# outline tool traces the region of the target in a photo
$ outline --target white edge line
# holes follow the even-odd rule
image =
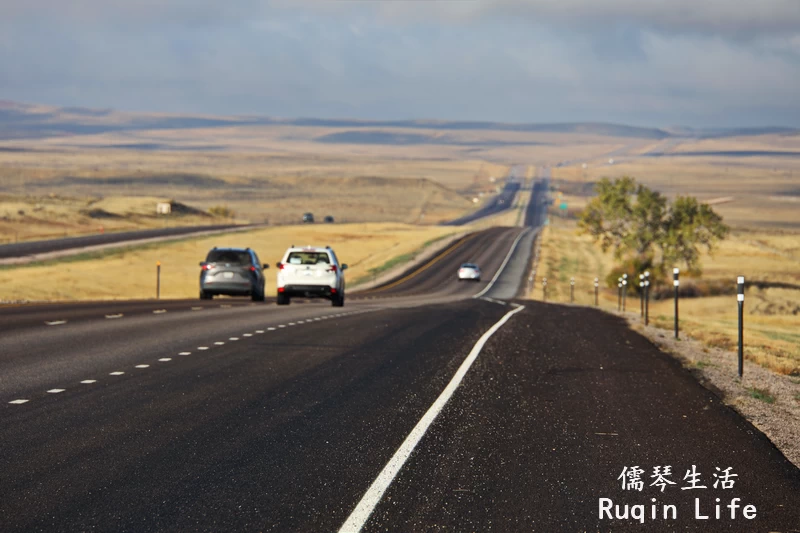
[[[507,313],[480,338],[448,384],[440,395],[411,431],[395,453],[370,486],[356,507],[339,530],[339,533],[349,533],[361,531],[376,506],[417,445],[433,422],[442,410],[458,387],[485,344],[497,330],[501,328],[514,314],[522,310],[525,306],[520,306]]]
[[[492,287],[503,271],[513,253],[522,237],[531,229],[527,228],[521,231],[513,243],[510,249],[503,262],[488,285],[484,289],[478,293],[472,296],[472,298],[479,298],[489,291]]]

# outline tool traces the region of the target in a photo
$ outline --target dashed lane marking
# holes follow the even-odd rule
[[[165,309],[159,309],[157,310],[153,310],[153,314],[162,314],[167,313],[167,310]]]
[[[278,328],[284,328],[287,326],[285,325],[279,325]]]
[[[295,322],[291,322],[287,324],[290,326],[293,326],[297,324]]]
[[[52,394],[57,394],[65,391],[65,389],[51,389],[45,392]]]
[[[54,321],[45,321],[45,324],[49,326],[55,326],[65,324],[67,323],[67,320],[58,320]]]
[[[229,340],[232,341],[238,341],[239,339],[239,337],[230,337]]]
[[[126,373],[122,371],[114,371],[116,372],[112,372],[108,375],[117,376],[123,375]]]
[[[226,343],[222,341],[218,341],[214,343],[215,345],[220,346],[224,345]]]
[[[161,358],[157,360],[160,362],[167,362],[172,361],[172,358]]]
[[[30,400],[24,399],[15,399],[17,400],[10,401],[9,404],[20,405],[28,402]]]
[[[97,380],[84,380],[79,383],[83,384],[93,384],[97,382]]]
[[[150,365],[146,364],[139,364],[141,365],[136,365],[135,368],[143,369],[148,368],[149,368]]]
[[[123,313],[119,313],[117,314],[109,314],[105,315],[105,318],[108,319],[118,319],[123,317],[124,315]]]
[[[246,333],[241,336],[245,337],[252,337],[253,335],[249,333]]]
[[[179,355],[184,356],[191,355],[191,352],[185,351],[184,352],[180,352]]]
[[[264,332],[264,330],[256,330],[256,333],[259,334],[263,334]],[[269,329],[273,329],[275,328],[271,328]]]
[[[202,351],[210,349],[206,346],[201,346],[197,348],[197,349]]]
[[[269,326],[268,331],[274,331],[277,329],[274,327],[270,327]]]
[[[194,311],[202,310],[203,308],[202,306],[198,306],[196,307],[191,307],[191,310]]]

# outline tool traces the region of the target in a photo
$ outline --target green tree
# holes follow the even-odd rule
[[[723,223],[721,216],[714,212],[712,208],[706,204],[699,203],[696,198],[687,196],[678,196],[670,207],[668,216],[664,222],[664,235],[660,244],[665,263],[684,263],[692,271],[700,272],[699,255],[701,246],[711,253],[717,241],[725,238],[729,232],[729,228]]]
[[[597,196],[590,201],[578,220],[580,231],[593,237],[605,251],[612,249],[617,260],[633,256],[638,264],[655,266],[663,271],[665,267],[680,263],[685,264],[690,270],[699,271],[700,246],[712,250],[716,241],[725,237],[729,231],[720,218],[707,204],[702,204],[692,197],[678,197],[671,205],[663,195],[641,184],[637,185],[634,178],[626,176],[612,181],[608,178],[600,179],[595,188]],[[661,255],[661,264],[655,264],[656,253]]]

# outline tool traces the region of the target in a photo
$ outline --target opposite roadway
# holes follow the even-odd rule
[[[592,309],[508,299],[520,271],[525,273],[534,228],[493,228],[456,242],[436,258],[380,288],[350,296],[344,309],[300,301],[287,307],[238,301],[122,302],[6,307],[0,316],[0,531],[390,531],[798,531],[800,474],[764,436],[695,381],[689,373],[614,316]],[[456,282],[455,269],[466,260],[481,264],[485,278],[481,283]],[[647,505],[625,519],[600,516],[603,497],[619,506]],[[655,467],[671,466],[662,490],[652,472]],[[526,220],[541,220],[539,197]],[[663,518],[662,505],[675,506],[675,518]],[[742,516],[744,505],[756,506],[755,519]],[[738,497],[735,519],[725,505]],[[714,518],[717,497],[723,512]]]

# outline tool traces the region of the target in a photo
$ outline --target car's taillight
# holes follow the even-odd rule
[[[280,287],[276,290],[280,293],[281,293],[285,292],[285,288],[284,287]]]
[[[283,270],[285,265],[283,263],[279,263],[278,266],[279,270]]]
[[[211,269],[212,267],[211,265],[205,264],[206,265],[202,265],[202,270],[207,271]]]
[[[335,265],[331,265],[330,270],[328,271],[333,272],[337,272],[337,266]]]
[[[256,270],[257,270],[255,266],[251,266],[250,269],[251,272],[256,272]]]

